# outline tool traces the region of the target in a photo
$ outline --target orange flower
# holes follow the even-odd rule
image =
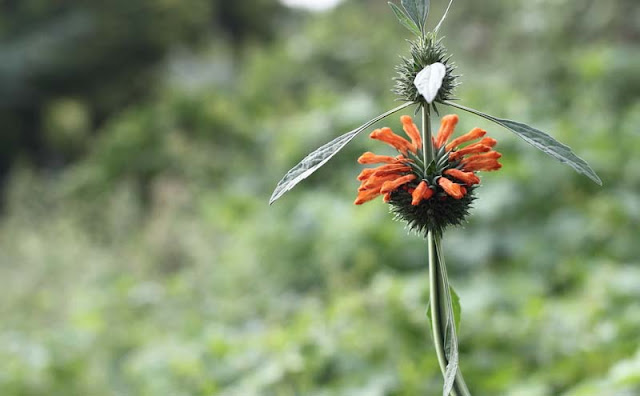
[[[396,158],[388,156],[376,155],[370,152],[366,152],[357,159],[360,164],[365,164],[386,163],[391,164],[398,163],[399,160]]]
[[[422,139],[419,131],[417,127],[413,121],[410,116],[405,115],[401,117],[401,121],[403,125],[403,129],[407,135],[411,138],[412,150],[415,154],[422,146]]]
[[[456,169],[449,169],[445,171],[444,170],[444,174],[448,175],[465,183],[470,186],[474,184],[480,184],[480,179],[472,172],[464,172],[460,170]]]
[[[501,165],[497,161],[501,155],[492,149],[497,144],[496,140],[484,136],[487,132],[477,127],[450,142],[449,141],[458,122],[458,115],[447,115],[442,118],[440,129],[432,141],[435,151],[435,169],[426,169],[420,160],[423,140],[417,127],[410,117],[405,115],[401,117],[403,129],[411,141],[393,133],[390,128],[375,129],[369,137],[386,143],[398,150],[401,154],[395,157],[375,154],[371,152],[364,153],[357,161],[362,164],[384,164],[375,168],[365,169],[357,176],[361,183],[355,203],[361,204],[384,194],[384,201],[396,204],[407,197],[406,205],[417,207],[437,194],[440,200],[450,197],[459,201],[469,193],[469,189],[481,182],[475,171],[486,171],[499,169]],[[472,143],[461,148],[457,147],[468,142]],[[414,160],[407,159],[410,152]],[[476,142],[471,141],[482,138]]]
[[[435,138],[434,145],[435,148],[438,149],[445,143],[446,143],[452,134],[459,119],[457,115],[453,114],[442,117],[441,121],[441,125],[439,130]]]
[[[402,176],[393,180],[385,181],[380,190],[381,193],[386,193],[391,192],[395,190],[399,187],[417,178],[416,174],[407,174],[409,175]]]
[[[470,132],[455,139],[451,142],[446,145],[446,151],[450,151],[458,146],[463,143],[482,137],[487,133],[480,128],[473,128]]]
[[[443,189],[447,194],[455,199],[461,199],[466,193],[466,189],[462,186],[458,184],[454,183],[450,180],[444,177],[440,177],[437,182]]]
[[[395,148],[399,151],[406,156],[408,151],[416,152],[412,144],[404,138],[394,134],[390,128],[381,128],[373,131],[370,135],[371,138],[379,140],[386,143]]]
[[[423,179],[414,190],[411,194],[412,196],[412,200],[411,205],[416,206],[424,199],[429,199],[433,194],[433,190],[429,188],[426,182]]]
[[[401,154],[394,156],[377,155],[371,152],[364,153],[357,161],[362,164],[383,164],[376,167],[362,170],[357,178],[361,182],[355,203],[359,205],[382,195],[384,203],[389,203],[396,216],[406,221],[411,229],[423,233],[433,232],[440,233],[448,226],[462,224],[475,197],[473,193],[480,180],[475,172],[500,169],[501,165],[498,160],[502,155],[493,150],[497,140],[484,136],[487,132],[477,127],[459,137],[449,141],[458,122],[458,115],[447,115],[442,118],[439,131],[429,142],[433,148],[433,161],[427,164],[423,163],[424,155],[423,151],[424,138],[410,116],[401,116],[402,127],[409,139],[395,134],[388,128],[375,129],[370,136],[395,148]]]

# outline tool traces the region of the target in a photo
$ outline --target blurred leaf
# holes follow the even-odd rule
[[[413,104],[412,102],[407,102],[380,115],[369,121],[359,127],[336,138],[307,155],[303,160],[286,173],[277,185],[270,199],[269,203],[271,204],[296,185],[316,171],[343,148],[347,144],[361,132],[368,127],[394,113]]]
[[[549,135],[544,132],[522,123],[506,119],[497,118],[474,109],[469,108],[450,101],[446,101],[447,104],[477,115],[504,127],[510,130],[527,142],[538,149],[563,163],[567,164],[579,173],[585,175],[598,184],[602,186],[602,181],[588,164],[588,163],[573,153],[569,147],[559,142]]]
[[[413,20],[409,18],[405,12],[392,2],[388,2],[393,11],[400,23],[413,33],[419,36],[421,35],[420,29]]]

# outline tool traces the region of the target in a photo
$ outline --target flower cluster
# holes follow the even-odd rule
[[[447,226],[460,224],[466,216],[474,197],[473,193],[480,180],[476,174],[477,171],[491,171],[501,169],[501,164],[497,161],[502,155],[493,149],[497,141],[485,136],[486,131],[476,128],[461,136],[449,141],[458,121],[458,115],[447,115],[442,118],[440,128],[436,136],[432,138],[434,158],[429,164],[425,164],[423,154],[423,143],[421,134],[410,116],[401,116],[402,126],[410,141],[396,134],[389,128],[373,130],[370,137],[388,144],[400,152],[396,157],[379,155],[367,151],[357,161],[362,164],[384,164],[375,168],[364,169],[357,177],[361,182],[355,204],[360,205],[382,195],[385,202],[389,203],[398,217],[408,222],[409,226],[416,231],[441,233]]]

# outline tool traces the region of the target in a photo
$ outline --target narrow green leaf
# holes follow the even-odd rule
[[[445,103],[449,105],[474,114],[489,120],[510,130],[531,145],[561,162],[566,164],[571,167],[579,173],[586,176],[599,185],[602,185],[602,181],[588,163],[573,153],[570,147],[559,142],[549,135],[544,132],[522,123],[506,119],[501,119],[447,100]]]
[[[433,31],[436,35],[439,30],[446,17],[453,2],[453,0],[450,0],[450,1],[441,19],[438,24]]]
[[[461,313],[461,308],[460,301],[459,297],[451,285],[450,288],[450,292],[453,311],[455,322],[456,331],[459,331],[460,327]]]
[[[441,284],[438,291],[438,298],[443,316],[442,321],[444,325],[444,349],[447,360],[447,365],[444,375],[443,396],[448,396],[453,388],[458,374],[459,365],[458,342],[456,332],[456,309],[454,306],[452,295],[455,295],[449,283],[442,251],[441,239],[436,239],[436,250],[440,273],[440,280]],[[457,316],[460,317],[460,311],[459,300],[456,294],[457,306]]]
[[[413,33],[419,36],[421,35],[420,29],[413,20],[411,20],[403,10],[392,2],[388,2],[399,22],[409,30]]]
[[[429,7],[429,0],[401,0],[401,3],[407,14],[415,23],[418,27],[421,32],[423,32]]]
[[[309,176],[322,166],[362,131],[377,122],[396,112],[401,110],[413,104],[413,102],[407,102],[376,117],[357,128],[338,137],[320,147],[308,155],[294,167],[286,173],[284,177],[279,181],[270,199],[269,204],[271,204],[300,182]]]

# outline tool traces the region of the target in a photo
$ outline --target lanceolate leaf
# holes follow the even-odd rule
[[[389,4],[400,23],[404,26],[409,30],[418,36],[422,35],[421,34],[420,28],[416,25],[414,21],[408,17],[406,13],[399,7],[390,1]]]
[[[317,149],[308,155],[299,163],[286,173],[277,185],[270,199],[269,204],[271,204],[301,181],[308,177],[323,165],[339,151],[362,131],[377,122],[396,112],[413,104],[413,102],[407,102],[378,116],[357,128],[338,137]]]
[[[401,4],[406,11],[408,16],[413,20],[418,27],[421,32],[425,32],[424,31],[425,24],[429,9],[429,0],[401,0]]]
[[[569,147],[559,142],[549,135],[539,130],[525,124],[511,120],[498,118],[447,100],[446,104],[450,105],[477,115],[504,127],[510,130],[527,142],[538,149],[563,163],[567,164],[579,173],[588,177],[596,183],[602,186],[602,181],[588,163],[573,153]]]

